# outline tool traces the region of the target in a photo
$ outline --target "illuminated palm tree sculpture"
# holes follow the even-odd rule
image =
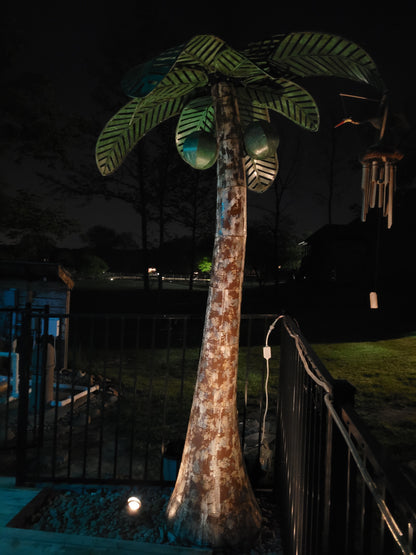
[[[239,439],[236,400],[236,390],[241,302],[246,236],[246,191],[265,192],[278,173],[277,147],[278,139],[270,124],[269,109],[279,113],[307,130],[316,131],[319,125],[319,113],[314,99],[295,80],[310,76],[334,76],[362,82],[381,89],[382,84],[373,60],[360,47],[342,38],[327,34],[306,32],[288,34],[252,44],[244,51],[237,51],[215,36],[200,35],[129,71],[122,81],[123,90],[133,99],[109,120],[97,141],[96,158],[99,171],[105,176],[117,170],[127,155],[146,133],[168,118],[179,115],[176,133],[176,146],[182,158],[195,168],[205,169],[217,162],[217,214],[212,269],[200,358],[194,396],[180,469],[167,511],[167,520],[176,536],[197,545],[217,546],[246,544],[254,540],[260,529],[261,515],[247,476]]]

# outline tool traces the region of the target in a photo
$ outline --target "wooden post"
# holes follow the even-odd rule
[[[212,269],[201,352],[196,385],[182,460],[176,484],[167,509],[167,520],[176,536],[197,545],[220,546],[250,545],[259,532],[261,515],[247,475],[240,444],[236,403],[236,390],[238,363],[239,333],[246,236],[246,184],[244,166],[244,157],[238,108],[232,84],[221,82],[213,85],[212,94],[214,101],[218,134],[217,141],[219,152],[217,166],[217,217]]]

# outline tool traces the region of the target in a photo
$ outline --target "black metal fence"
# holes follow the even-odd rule
[[[291,318],[283,318],[281,325],[281,349],[278,446],[279,454],[279,500],[283,504],[282,513],[286,518],[287,553],[306,555],[341,555],[354,554],[379,555],[414,554],[416,514],[415,492],[403,481],[397,469],[391,469],[381,456],[380,450],[353,409],[354,389],[348,382],[333,379],[319,360]]]
[[[186,430],[195,381],[202,335],[203,318],[198,316],[174,315],[161,316],[124,314],[102,314],[66,315],[35,311],[28,307],[26,311],[8,311],[8,332],[3,334],[3,390],[0,397],[0,446],[3,464],[16,471],[18,484],[33,482],[97,482],[104,483],[157,482],[174,480]],[[238,384],[238,405],[241,436],[245,455],[253,480],[271,484],[273,477],[271,457],[259,468],[261,438],[267,437],[270,445],[275,444],[277,394],[277,362],[268,386],[269,408],[266,420],[264,404],[265,367],[261,352],[262,340],[275,315],[252,315],[241,318],[241,349]],[[18,370],[11,362],[17,358]],[[269,445],[266,452],[270,455],[272,449]],[[64,359],[64,366],[57,364]]]
[[[179,315],[158,316],[126,314],[65,315],[33,310],[29,306],[25,311],[2,311],[0,406],[0,472],[16,471],[17,484],[36,482],[162,483],[175,480],[186,430],[198,362],[203,322],[202,317]],[[243,315],[241,323],[240,354],[237,398],[242,445],[250,477],[256,486],[274,487],[285,523],[287,555],[379,555],[412,554],[415,548],[414,530],[416,518],[414,493],[383,460],[377,446],[353,409],[354,390],[348,382],[332,379],[290,317],[271,315]],[[272,336],[275,347],[271,359],[268,341],[277,323],[281,333]]]

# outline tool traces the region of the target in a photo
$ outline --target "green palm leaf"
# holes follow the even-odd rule
[[[264,77],[265,73],[253,61],[248,59],[245,55],[230,47],[221,39],[212,35],[198,35],[189,41],[185,46],[177,59],[176,67],[185,67],[202,69],[209,73],[214,73],[239,79],[246,77],[258,75]]]
[[[319,110],[312,96],[304,89],[295,83],[282,79],[277,79],[272,82],[264,81],[266,85],[247,86],[239,90],[239,95],[244,95],[255,104],[262,106],[277,112],[286,117],[295,123],[311,131],[317,131],[319,127]],[[278,85],[279,88],[270,86],[274,84]]]
[[[277,153],[275,155],[264,160],[257,160],[252,158],[248,155],[245,156],[244,161],[247,185],[250,190],[259,193],[263,193],[268,189],[275,179],[277,175],[279,167]],[[268,109],[254,103],[250,101],[246,95],[241,94],[242,90],[237,88],[237,94],[240,118],[241,124],[243,131],[248,125],[254,121],[263,120],[270,121]]]
[[[183,158],[183,144],[189,134],[198,131],[203,131],[216,135],[215,117],[212,97],[208,97],[199,97],[190,101],[185,107],[180,115],[176,130],[176,145],[179,153]]]
[[[247,95],[245,90],[237,87],[236,91],[238,102],[239,111],[241,126],[243,130],[251,123],[254,121],[263,120],[270,121],[268,110],[264,107],[258,104],[253,103],[250,97]]]
[[[99,136],[96,147],[96,162],[100,172],[104,176],[109,175],[119,168],[127,156],[140,139],[149,131],[165,120],[180,113],[186,101],[186,96],[175,99],[152,104],[144,102],[143,99],[133,99],[111,118]]]
[[[199,69],[203,68],[205,70],[209,73],[214,73],[216,70],[216,60],[219,53],[223,48],[227,48],[226,43],[221,39],[212,35],[197,35],[190,40],[185,46],[177,59],[177,65],[180,67],[186,67],[191,68],[195,66]]]
[[[145,63],[134,67],[126,73],[121,82],[121,86],[126,95],[134,98],[143,97],[150,93],[162,80],[169,72],[173,67],[178,56],[183,49],[183,44],[164,52],[159,56]]]
[[[263,160],[252,159],[250,156],[246,156],[244,160],[247,183],[248,188],[253,191],[259,193],[263,193],[268,189],[275,179],[277,175],[279,167],[277,155]]]
[[[226,76],[238,79],[262,77],[264,78],[266,74],[250,60],[245,56],[239,52],[231,48],[227,47],[218,53],[215,63],[216,71]]]
[[[183,95],[190,93],[193,89],[205,86],[208,82],[207,76],[203,71],[199,71],[195,69],[181,68],[183,69],[176,69],[168,73],[156,87],[142,100],[149,103],[168,101]]]
[[[109,175],[118,169],[128,154],[139,140],[149,131],[165,120],[178,114],[183,107],[190,94],[194,89],[205,85],[207,81],[206,75],[202,72],[194,70],[179,70],[170,72],[146,97],[132,100],[110,119],[97,141],[96,152],[96,161],[102,175]]]
[[[276,36],[269,40],[257,42],[249,46],[243,53],[272,76],[284,76],[290,79],[296,76],[304,77],[315,76],[330,76],[346,78],[372,85],[381,90],[384,86],[375,64],[371,57],[357,44],[341,37],[329,34],[313,32],[305,32]]]

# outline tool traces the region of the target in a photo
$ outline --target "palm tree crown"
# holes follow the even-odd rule
[[[221,39],[211,35],[198,35],[182,45],[168,50],[156,58],[131,69],[122,80],[123,91],[133,98],[110,119],[98,139],[96,151],[96,161],[102,175],[108,175],[117,170],[138,141],[149,131],[170,117],[180,115],[176,136],[176,142],[179,153],[183,156],[183,146],[188,136],[196,131],[202,131],[215,135],[215,122],[213,104],[209,89],[213,82],[223,79],[235,83],[242,127],[247,127],[252,121],[261,120],[269,121],[269,109],[279,113],[307,130],[316,131],[319,126],[319,112],[314,98],[296,80],[313,76],[332,76],[354,80],[373,86],[382,92],[383,84],[373,60],[361,47],[346,39],[332,35],[314,32],[303,32],[275,36],[270,39],[253,43],[241,52],[230,47]],[[258,192],[264,192],[273,181],[278,171],[278,157],[274,154],[262,160],[246,155],[245,163],[248,188]]]

